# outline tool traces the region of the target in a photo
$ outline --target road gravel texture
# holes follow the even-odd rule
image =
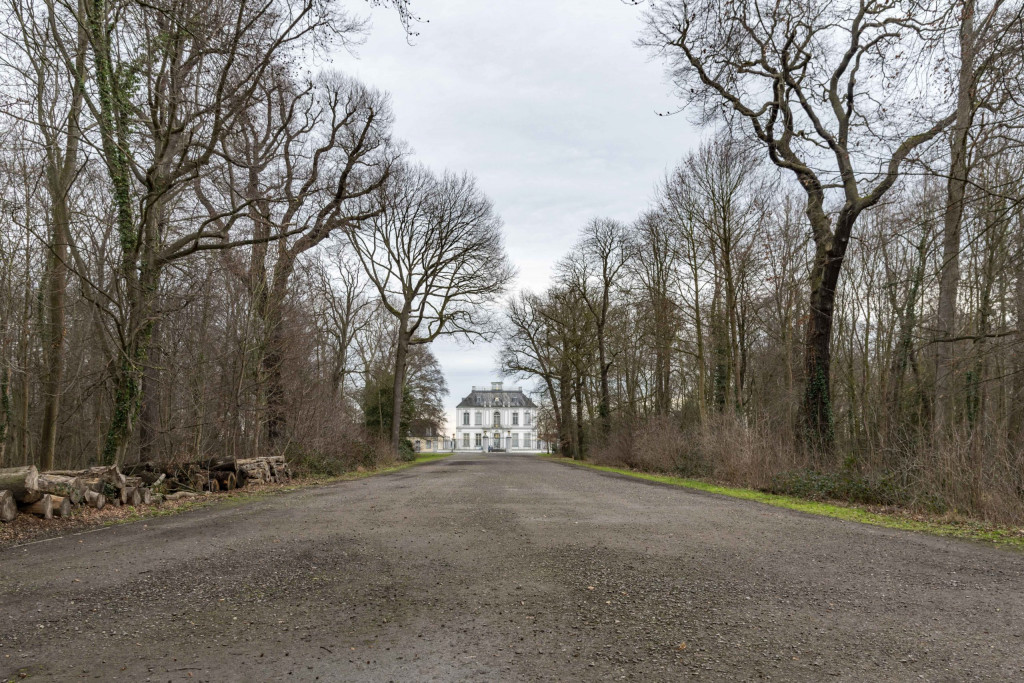
[[[30,680],[203,681],[643,680],[912,681],[1024,681],[1024,555],[966,542],[860,525],[577,468],[529,456],[457,456],[392,474],[129,524],[0,551],[0,680],[27,675]]]

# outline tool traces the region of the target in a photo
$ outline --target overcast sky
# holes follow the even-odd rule
[[[655,183],[698,141],[698,134],[683,116],[659,117],[656,113],[676,108],[659,63],[648,61],[646,54],[632,45],[640,29],[641,9],[611,0],[413,0],[414,9],[425,21],[410,45],[391,11],[374,10],[372,30],[354,58],[346,55],[335,60],[335,66],[391,94],[397,119],[397,134],[413,147],[416,158],[436,169],[473,172],[504,220],[507,250],[520,272],[514,289],[541,290],[547,285],[554,262],[567,252],[588,220],[599,215],[630,221],[648,206]],[[453,424],[454,406],[473,386],[497,379],[494,345],[459,346],[450,341],[438,341],[432,348],[444,367],[449,387],[449,430]]]

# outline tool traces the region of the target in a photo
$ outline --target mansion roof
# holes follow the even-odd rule
[[[479,407],[483,408],[506,407],[537,408],[536,404],[523,392],[521,388],[503,389],[501,383],[495,382],[490,389],[482,387],[473,387],[472,392],[458,404],[457,408],[470,408]]]

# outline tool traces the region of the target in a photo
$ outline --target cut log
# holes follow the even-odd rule
[[[210,492],[217,492],[220,490],[220,486],[219,481],[215,478],[209,479],[207,487]]]
[[[113,485],[119,489],[125,487],[125,478],[116,465],[109,466],[100,466],[92,467],[82,470],[58,470],[46,472],[47,474],[68,476],[84,478],[89,480],[98,478]]]
[[[14,520],[18,513],[17,505],[13,494],[8,490],[0,490],[0,522],[10,522]]]
[[[64,475],[56,475],[48,473],[41,473],[38,477],[36,489],[42,492],[69,498],[74,505],[80,504],[83,498],[83,487],[80,483],[78,478]]]
[[[84,493],[84,498],[87,504],[98,510],[102,510],[107,501],[106,497],[100,493],[90,490],[86,490]]]
[[[54,515],[62,518],[71,516],[73,507],[69,498],[56,495],[49,494],[51,501],[51,508]]]
[[[151,489],[147,487],[140,487],[138,490],[140,494],[141,498],[141,503],[144,505],[149,505],[153,504],[153,494]]]
[[[213,458],[205,463],[206,467],[211,470],[224,471],[231,471],[236,470],[235,459],[230,457],[220,457],[216,458]]]
[[[191,492],[183,491],[179,491],[165,496],[165,500],[169,501],[173,501],[185,499],[190,499],[197,498],[199,494]]]
[[[280,461],[272,460],[270,463],[273,479],[279,483],[285,483],[291,479],[291,475],[289,467],[282,457]]]
[[[92,491],[98,493],[103,493],[105,483],[102,478],[96,477],[92,477],[88,475],[83,475],[75,478],[79,487],[83,492],[88,491]]]
[[[0,490],[8,490],[18,502],[32,502],[33,498],[40,498],[34,492],[38,491],[38,471],[35,466],[31,466],[4,469],[0,469]]]
[[[261,463],[267,463],[284,464],[286,461],[284,456],[277,455],[273,456],[263,456],[255,458],[236,460],[236,468],[243,467],[254,464]]]
[[[121,504],[135,506],[141,505],[142,501],[141,495],[138,487],[129,486],[122,489],[121,496]]]
[[[40,516],[46,519],[53,519],[53,497],[49,494],[44,494],[39,500],[24,506],[22,510],[26,512]]]
[[[237,486],[237,477],[235,473],[230,471],[218,471],[211,473],[220,485],[220,489],[227,491],[234,490]]]
[[[245,473],[246,477],[260,483],[272,481],[271,460],[268,458],[256,458],[237,461],[237,471]]]

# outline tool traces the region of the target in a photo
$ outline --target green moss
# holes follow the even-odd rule
[[[974,521],[952,522],[911,518],[898,514],[872,511],[855,505],[841,505],[742,488],[723,486],[696,479],[650,474],[619,468],[577,461],[557,456],[541,456],[558,462],[660,483],[683,487],[812,514],[882,527],[912,531],[982,542],[1019,551],[1024,551],[1024,530]]]

